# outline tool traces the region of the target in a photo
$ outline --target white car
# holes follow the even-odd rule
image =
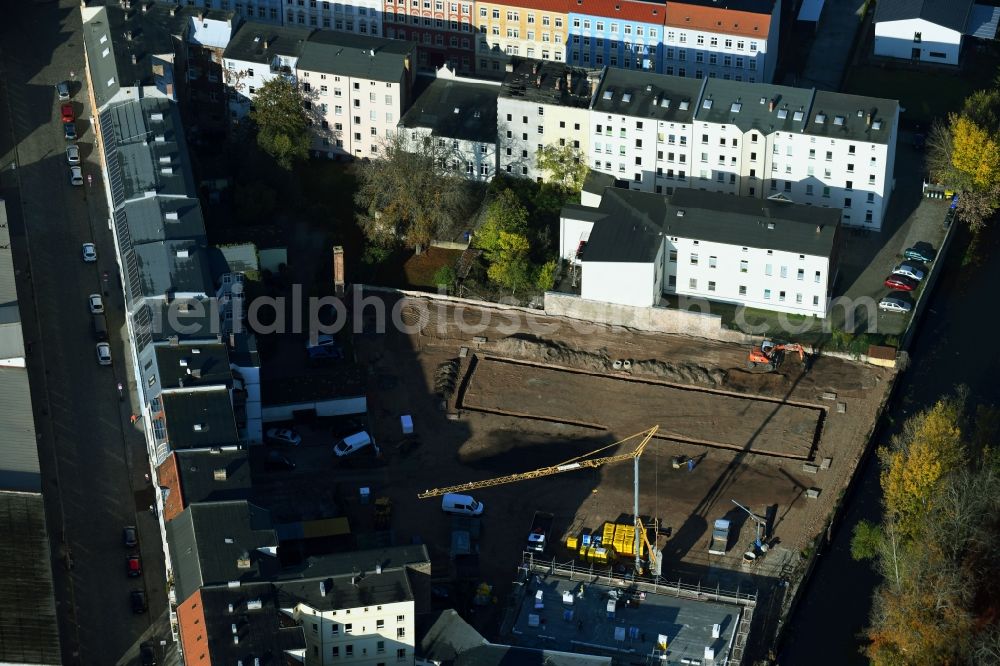
[[[266,438],[270,443],[294,446],[299,446],[303,440],[297,432],[289,428],[271,428],[266,431]]]
[[[80,152],[78,144],[69,144],[66,149],[67,163],[70,165],[76,165],[80,164]]]
[[[904,262],[895,267],[892,272],[894,274],[909,277],[917,281],[921,281],[925,276],[924,270],[912,264]]]
[[[888,312],[908,313],[912,308],[912,305],[910,301],[900,296],[893,294],[889,294],[881,299],[878,305],[879,309]]]
[[[82,186],[84,183],[84,179],[82,173],[82,168],[79,166],[70,166],[70,181],[73,186]]]
[[[71,95],[70,87],[68,81],[62,81],[56,85],[57,94],[60,101],[66,101],[70,99]]]
[[[90,295],[88,298],[89,309],[92,314],[99,314],[104,313],[104,304],[101,295],[96,293]]]
[[[93,263],[97,261],[97,257],[96,246],[92,243],[89,242],[82,245],[82,257],[84,262],[89,263]]]
[[[105,342],[101,342],[96,345],[97,360],[100,366],[107,366],[112,364],[111,351],[109,343]]]

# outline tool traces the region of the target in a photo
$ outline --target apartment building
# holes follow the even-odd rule
[[[534,179],[544,179],[547,175],[539,171],[537,164],[537,152],[544,146],[572,146],[585,161],[589,155],[589,109],[592,96],[601,72],[572,67],[563,63],[540,61],[521,61],[509,64],[497,101],[497,126],[499,161],[500,169],[507,174]]]
[[[660,47],[663,38],[666,2],[647,2],[639,0],[617,0],[613,5],[599,0],[582,0],[574,4],[570,3],[568,62],[577,66],[600,68],[604,66],[661,72],[663,54]]]
[[[667,3],[665,29],[662,46],[662,72],[670,75],[717,78],[728,80],[768,83],[772,81],[778,56],[781,9],[781,0],[741,0],[722,5],[711,0],[687,0],[677,3]]]
[[[377,37],[383,36],[383,0],[349,0],[341,2],[335,2],[331,0],[281,0],[285,26],[313,29],[329,29],[362,35]]]
[[[591,106],[590,168],[615,177],[620,186],[642,191],[669,194],[676,187],[690,187],[760,198],[775,197],[815,206],[843,209],[843,224],[879,231],[891,194],[899,108],[896,101],[714,78],[698,80],[607,68]]]
[[[399,127],[412,151],[418,152],[433,143],[434,148],[452,169],[469,180],[487,182],[493,179],[497,171],[497,97],[500,90],[499,83],[458,77],[443,67],[435,79],[427,86],[400,120]]]
[[[721,301],[789,313],[826,317],[831,289],[836,277],[840,243],[840,213],[833,209],[818,209],[782,201],[754,199],[692,189],[677,189],[670,197],[607,187],[596,208],[576,205],[564,207],[561,215],[560,256],[580,267],[582,299],[638,307],[658,306],[664,294]]]
[[[411,41],[418,44],[417,64],[421,69],[432,70],[446,65],[461,73],[470,73],[474,70],[473,54],[475,46],[475,32],[472,0],[385,0],[383,7],[386,37]]]
[[[333,158],[377,157],[386,139],[392,135],[409,103],[415,79],[416,44],[407,41],[383,39],[333,32],[317,32],[303,45],[296,69],[298,81],[307,99],[307,108],[313,119],[313,137],[311,149],[315,155]]]
[[[313,31],[302,28],[288,28],[253,22],[247,22],[240,26],[231,39],[223,54],[223,67],[230,120],[234,122],[241,120],[249,113],[252,100],[257,91],[268,81],[280,75],[295,82],[295,69],[304,44]]]
[[[476,70],[478,74],[502,77],[505,71],[505,66],[513,58],[524,58],[565,62],[568,45],[568,8],[566,0],[513,0],[509,2],[476,2],[477,19]]]
[[[176,0],[156,0],[156,2],[169,6],[176,6],[181,4],[191,7],[197,5],[204,8],[225,11],[232,11],[236,16],[250,20],[275,25],[281,25],[283,20],[282,9],[283,0],[196,0],[185,0],[181,3]]]

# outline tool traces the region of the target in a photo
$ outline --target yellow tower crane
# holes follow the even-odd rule
[[[464,483],[446,487],[431,489],[418,494],[418,498],[424,499],[441,496],[450,493],[464,493],[475,490],[524,481],[587,468],[598,468],[608,464],[632,460],[634,465],[634,495],[635,539],[634,546],[636,571],[642,573],[641,545],[645,545],[650,557],[650,570],[655,568],[655,550],[649,541],[639,515],[639,463],[642,453],[659,429],[658,425],[582,455],[558,464],[530,471],[480,481]],[[608,449],[625,444],[636,439],[640,439],[639,443],[629,452],[615,455],[592,457]]]

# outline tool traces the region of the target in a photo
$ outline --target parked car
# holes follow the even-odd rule
[[[134,548],[137,544],[137,531],[135,526],[127,526],[123,528],[123,542],[126,548]]]
[[[77,135],[75,125],[75,123],[71,122],[64,122],[63,125],[64,132],[64,136],[65,140],[70,141],[77,141]]]
[[[143,643],[140,647],[141,666],[156,666],[156,656],[154,646],[149,643]]]
[[[885,286],[891,289],[902,291],[912,291],[917,287],[917,282],[912,278],[902,275],[893,274],[887,277],[884,282]]]
[[[147,607],[145,593],[140,590],[133,590],[130,594],[131,607],[134,614],[140,614],[145,613]]]
[[[63,123],[71,123],[75,122],[75,112],[72,103],[66,103],[61,106],[61,115]]]
[[[893,269],[892,273],[895,275],[900,275],[909,277],[919,282],[925,277],[925,272],[923,268],[915,264],[907,262],[902,262]]]
[[[80,152],[78,144],[71,144],[66,147],[67,164],[72,165],[76,165],[80,164]]]
[[[140,576],[142,572],[140,556],[135,554],[127,556],[127,575],[130,577],[136,577]]]
[[[334,452],[337,457],[341,457],[349,455],[371,444],[372,440],[370,436],[366,431],[361,431],[353,434],[346,437],[334,447]]]
[[[70,99],[71,95],[69,83],[67,81],[63,81],[55,85],[56,87],[59,101],[65,101]]]
[[[97,362],[98,360],[99,365],[108,366],[112,364],[111,352],[109,343],[105,342],[101,342],[96,345]]]
[[[82,245],[82,253],[83,261],[87,263],[93,263],[97,261],[97,256],[96,247],[94,243],[89,242]]]
[[[911,301],[907,298],[903,292],[892,292],[880,300],[878,304],[879,309],[888,312],[908,313],[913,307]]]
[[[90,294],[88,298],[88,303],[91,314],[99,314],[104,313],[104,309],[103,300],[100,294]]]
[[[268,452],[267,463],[267,468],[274,470],[286,471],[295,470],[296,464],[287,457],[276,451],[273,450]]]
[[[70,181],[71,185],[76,186],[82,186],[84,183],[84,179],[82,174],[82,170],[80,166],[70,166]]]
[[[922,262],[926,264],[930,263],[934,260],[936,253],[930,244],[922,242],[918,242],[905,250],[903,254],[906,259],[918,261]]]
[[[461,515],[477,516],[482,514],[484,510],[484,505],[470,496],[461,494],[451,493],[447,493],[442,498],[442,510],[446,513]]]
[[[272,444],[278,444],[294,446],[300,445],[302,440],[301,436],[294,430],[290,428],[271,428],[266,431],[265,437],[268,442]]]

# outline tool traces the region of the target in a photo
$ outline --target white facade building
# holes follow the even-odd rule
[[[329,29],[380,38],[383,34],[383,0],[349,0],[343,1],[323,0],[280,0],[286,26],[313,29]]]
[[[223,66],[230,118],[234,122],[239,121],[249,113],[251,102],[256,92],[268,81],[278,76],[283,76],[294,83],[297,63],[303,45],[310,35],[310,31],[296,28],[286,28],[258,23],[248,22],[239,27],[224,51]]]
[[[640,191],[670,194],[674,188],[689,187],[761,198],[774,197],[820,207],[844,208],[843,224],[880,231],[891,193],[899,108],[895,101],[779,86],[713,79],[697,80],[607,68],[593,100],[590,116],[589,166],[594,170],[613,176],[620,186]]]
[[[878,56],[954,65],[958,65],[963,37],[969,25],[973,9],[973,0],[951,0],[947,2],[940,0],[882,0],[876,5],[875,20],[874,54]]]
[[[537,151],[544,146],[570,146],[577,152],[580,159],[586,160],[589,152],[589,108],[593,91],[601,71],[578,69],[556,62],[540,61],[521,61],[515,68],[512,64],[503,82],[497,105],[498,131],[501,170],[509,175],[543,180],[548,174],[540,172],[537,166]]]
[[[780,201],[760,200],[689,189],[678,189],[669,197],[608,187],[596,209],[583,206],[566,206],[561,213],[560,256],[579,267],[582,299],[638,307],[658,306],[664,294],[723,301],[746,306],[825,318],[830,295],[836,276],[839,242],[839,216],[837,210],[812,210],[805,206]]]
[[[469,180],[489,182],[497,173],[497,96],[500,90],[500,82],[457,77],[450,69],[443,67],[437,71],[437,77],[421,94],[401,119],[399,126],[413,151],[419,151],[426,141],[437,142],[435,149],[443,153],[451,168]]]
[[[415,651],[415,612],[414,601],[404,572],[395,572],[394,577],[402,579],[409,598],[398,602],[378,603],[378,597],[373,595],[371,604],[327,610],[300,602],[290,609],[282,609],[305,628],[307,664],[342,664],[347,659],[352,665],[373,666],[383,663],[413,664]],[[330,586],[351,585],[350,580],[332,580],[328,582],[310,583],[318,587],[325,584]],[[326,594],[334,594],[334,589],[330,589]]]

